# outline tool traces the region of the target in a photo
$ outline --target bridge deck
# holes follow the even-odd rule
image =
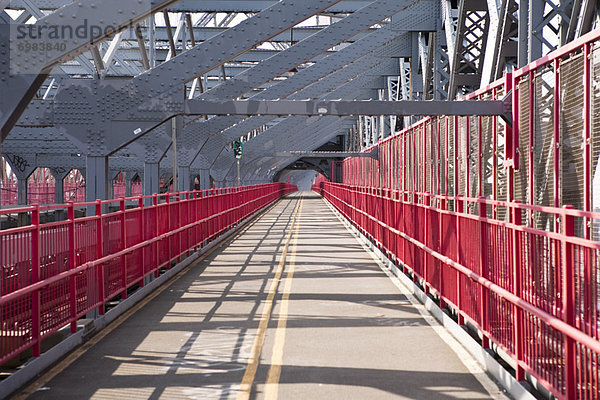
[[[419,312],[377,265],[320,198],[304,193],[283,199],[231,241],[191,268],[130,317],[110,327],[111,331],[86,350],[73,362],[55,367],[53,377],[37,383],[42,386],[29,397],[33,399],[93,398],[98,399],[223,399],[234,398],[371,399],[410,398],[415,399],[502,398],[499,390],[472,374],[453,350]]]

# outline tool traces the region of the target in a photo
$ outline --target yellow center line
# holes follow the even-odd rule
[[[277,270],[270,287],[269,291],[260,320],[257,334],[251,350],[251,354],[248,363],[237,397],[238,400],[246,400],[250,398],[253,383],[256,375],[265,338],[273,307],[273,301],[285,266],[288,249],[300,214],[299,214],[303,201],[302,197],[294,210],[293,216],[292,225],[284,246]]]
[[[265,388],[265,399],[277,400],[278,396],[278,390],[284,351],[285,335],[289,306],[289,301],[294,273],[297,249],[298,236],[300,226],[300,222],[298,219],[295,229],[292,249],[290,255],[289,266],[284,287],[278,320],[278,324],[275,336],[275,341],[269,370]],[[302,204],[299,211],[299,215],[301,214]]]

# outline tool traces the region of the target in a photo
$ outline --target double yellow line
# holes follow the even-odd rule
[[[253,344],[250,356],[237,398],[239,400],[246,400],[250,398],[252,387],[260,361],[260,357],[264,343],[268,326],[273,311],[274,301],[285,266],[289,247],[293,237],[293,242],[280,309],[271,362],[265,388],[265,399],[277,399],[278,387],[281,371],[285,338],[285,331],[287,324],[287,317],[289,306],[289,300],[294,272],[298,235],[300,224],[300,218],[303,202],[302,197],[294,210],[292,224],[273,280],[270,287],[259,325],[257,335]]]

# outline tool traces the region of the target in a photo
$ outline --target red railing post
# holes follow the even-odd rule
[[[74,203],[72,201],[68,203],[68,213],[67,218],[69,222],[68,229],[68,248],[69,254],[68,258],[69,262],[68,268],[72,271],[76,266],[75,220]],[[75,333],[77,329],[77,325],[76,284],[76,280],[74,275],[71,275],[69,279],[70,303],[70,316],[71,320],[70,327],[71,332]]]
[[[406,212],[409,201],[409,196],[407,191],[404,191],[402,202],[402,225],[401,232],[405,234],[407,233],[406,225],[407,221],[407,212]],[[402,271],[405,275],[408,272],[407,261],[408,248],[409,244],[408,240],[402,238]]]
[[[125,250],[127,248],[126,237],[126,212],[125,199],[120,197],[120,220],[121,224],[120,228],[121,242],[121,250]],[[127,299],[127,270],[126,255],[121,256],[121,257],[121,281],[122,289],[121,295],[122,299]]]
[[[208,232],[207,233],[207,237],[209,241],[213,241],[214,225],[214,219],[212,218],[213,212],[213,207],[214,201],[216,194],[217,189],[212,189],[210,192],[209,197],[207,201],[207,218],[210,218],[207,227]]]
[[[160,230],[159,229],[159,216],[158,195],[153,193],[153,204],[155,221],[154,228],[154,238],[158,238]],[[156,241],[153,246],[155,254],[156,262],[154,274],[154,278],[158,278],[159,274],[160,262],[160,241]]]
[[[34,284],[40,281],[40,250],[41,246],[40,237],[40,209],[39,205],[34,205],[32,210],[31,223],[33,229],[31,233],[31,282]],[[32,294],[32,323],[33,357],[40,357],[41,341],[41,318],[40,289],[33,291]]]
[[[183,217],[181,213],[181,208],[182,204],[181,193],[176,194],[176,200],[177,206],[176,204],[177,214],[177,230],[185,225],[184,224]],[[181,262],[181,256],[182,252],[181,239],[183,232],[179,232],[175,234],[176,240],[176,247],[177,263]]]
[[[144,212],[145,214],[144,205],[144,200],[143,196],[139,196],[138,200],[139,216],[140,214],[139,221],[140,242],[144,242],[146,240],[145,235]],[[144,287],[145,281],[146,272],[145,255],[145,248],[141,248],[139,252],[140,253],[139,257],[139,261],[141,266],[141,274],[139,283],[140,287]]]
[[[96,203],[96,258],[100,259],[104,256],[103,245],[104,241],[103,234],[103,227],[102,204],[101,200],[97,200]],[[98,312],[100,316],[105,314],[105,308],[104,304],[105,300],[104,285],[104,269],[102,263],[96,267],[97,287],[98,292],[99,300]]]
[[[460,240],[462,232],[461,231],[461,215],[464,211],[464,205],[461,194],[455,197],[456,223],[456,242],[457,260],[459,264],[463,264],[463,258],[461,254],[461,249]],[[457,321],[459,325],[464,325],[464,317],[462,313],[463,310],[462,301],[461,279],[463,275],[455,270],[456,277],[457,303],[456,305],[457,309]],[[455,186],[455,190],[457,190],[457,186]]]
[[[185,222],[187,226],[187,224],[192,221],[193,214],[192,211],[192,206],[191,195],[190,191],[187,191],[184,196],[185,204],[187,210],[186,213],[186,218]],[[194,241],[191,239],[191,234],[193,229],[188,228],[185,232],[186,241],[187,245],[187,249],[186,256],[189,257],[191,253],[191,248],[190,244]]]
[[[194,191],[193,198],[193,203],[194,217],[194,221],[199,221],[201,218],[201,201],[202,191]],[[201,224],[195,226],[193,231],[194,233],[194,251],[198,251],[201,246]]]
[[[574,236],[575,232],[575,220],[574,216],[563,213],[562,228],[564,237],[562,241],[562,308],[564,321],[575,328],[575,285],[574,278],[575,274],[574,261],[574,245],[568,241],[568,238]],[[575,340],[567,335],[564,335],[565,394],[567,399],[576,399],[577,384],[576,365],[577,361],[576,346]],[[571,205],[567,205],[562,208],[566,211],[574,209]]]
[[[524,344],[525,338],[523,334],[523,320],[524,316],[523,311],[520,307],[514,307],[514,317],[513,321],[514,337],[514,350],[516,361],[515,378],[519,381],[525,380],[525,372],[521,364],[524,359]],[[513,293],[521,299],[523,295],[522,290],[522,258],[521,254],[522,238],[523,233],[517,229],[512,229],[512,263]],[[522,216],[521,209],[517,206],[521,203],[514,201],[516,206],[511,208],[512,212],[512,222],[517,227],[522,225]]]
[[[489,323],[489,292],[483,285],[479,285],[480,289],[480,312],[482,336],[482,348],[489,348],[489,334],[490,330]],[[487,223],[481,220],[479,224],[480,234],[480,256],[479,254],[480,272],[481,276],[488,280],[489,275],[488,270],[488,252]],[[487,207],[485,201],[485,197],[479,197],[479,218],[487,218]]]
[[[169,232],[171,230],[172,218],[171,212],[170,193],[166,193],[166,205],[165,205],[167,212],[167,219],[168,228]],[[171,262],[174,257],[173,256],[172,248],[171,244],[173,240],[172,236],[168,236],[166,240],[167,242],[168,256],[167,269],[168,271],[171,267]]]
[[[433,248],[432,244],[433,242],[432,238],[430,238],[432,230],[433,230],[430,224],[431,219],[429,215],[430,212],[431,200],[429,193],[425,192],[424,197],[424,224],[423,228],[424,230],[424,243],[431,248]],[[423,255],[423,290],[425,294],[429,294],[432,282],[428,282],[428,277],[430,273],[429,268],[433,267],[429,263],[430,257],[425,251],[420,250]]]
[[[446,251],[444,251],[444,245],[443,247],[445,229],[444,222],[446,215],[441,210],[447,210],[446,198],[440,200],[439,207],[436,211],[438,215],[438,247],[437,251],[442,254],[447,256]],[[446,308],[445,292],[444,287],[445,277],[447,268],[444,263],[440,261],[438,264],[439,266],[439,285],[438,289],[439,299],[439,306],[442,310]]]

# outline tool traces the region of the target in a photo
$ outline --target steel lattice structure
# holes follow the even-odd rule
[[[74,330],[77,318],[96,307],[104,311],[105,300],[128,289],[126,254],[137,251],[142,265],[133,278],[141,280],[195,246],[213,238],[295,188],[291,170],[311,170],[298,180],[311,180],[315,170],[320,173],[315,188],[432,296],[480,331],[482,347],[494,350],[512,366],[517,382],[528,378],[559,399],[598,398],[600,349],[600,194],[600,8],[595,1],[579,0],[222,0],[140,0],[133,3],[113,0],[0,0],[0,184],[8,180],[22,207],[0,212],[6,220],[18,214],[17,228],[0,230],[1,243],[25,243],[19,261],[0,253],[5,271],[14,270],[0,297],[1,306],[22,301],[22,296],[37,296],[32,314],[18,312],[12,316],[34,332],[21,344],[13,344],[3,359],[30,347],[39,356],[42,333],[69,323]],[[85,202],[63,206],[26,206],[30,180],[55,187],[55,202],[60,203],[82,180],[85,175]],[[43,305],[71,312],[53,326],[41,328],[49,314],[40,309],[40,296],[52,297],[44,288],[65,277],[72,280],[71,297]],[[99,299],[86,298],[85,307],[77,310],[75,273],[97,271]],[[95,237],[96,258],[80,263],[76,232],[85,220],[86,235]],[[53,237],[68,237],[68,256],[52,249],[40,256],[40,230]],[[106,256],[123,267],[122,281],[105,291],[103,272]],[[40,279],[40,258],[51,266],[69,267],[63,278]],[[127,215],[135,213],[135,244],[127,237]],[[55,211],[56,224],[40,223],[40,211]],[[36,271],[32,286],[20,287],[29,271]],[[139,250],[159,249],[156,262]],[[146,195],[131,199],[133,180],[136,188]],[[115,248],[103,251],[106,236]],[[76,223],[75,211],[85,213]]]
[[[144,1],[134,8],[104,3],[99,10],[92,1],[80,1],[77,6],[66,0],[25,0],[0,2],[0,52],[5,62],[0,67],[0,84],[3,95],[0,101],[0,118],[2,125],[2,153],[19,181],[24,181],[39,167],[51,168],[60,194],[63,177],[75,168],[86,174],[87,200],[111,197],[109,181],[119,172],[142,178],[145,195],[159,192],[159,177],[172,178],[176,188],[186,190],[199,180],[201,187],[230,185],[235,181],[231,143],[242,138],[250,151],[241,163],[245,183],[267,182],[298,162],[298,157],[275,155],[288,150],[310,151],[344,136],[343,150],[360,150],[415,122],[419,116],[393,114],[389,116],[349,115],[335,121],[326,116],[259,115],[251,110],[242,115],[210,115],[198,105],[188,110],[193,99],[224,102],[239,100],[383,100],[389,102],[416,100],[451,100],[466,94],[588,32],[593,27],[596,15],[595,2],[583,1],[415,1],[256,1]],[[91,26],[109,20],[115,30],[92,39],[73,40],[63,51],[21,54],[11,48],[11,27],[17,24],[75,26],[83,21]],[[20,203],[26,203],[26,184],[21,184]],[[16,65],[27,66],[25,73],[13,74]]]

